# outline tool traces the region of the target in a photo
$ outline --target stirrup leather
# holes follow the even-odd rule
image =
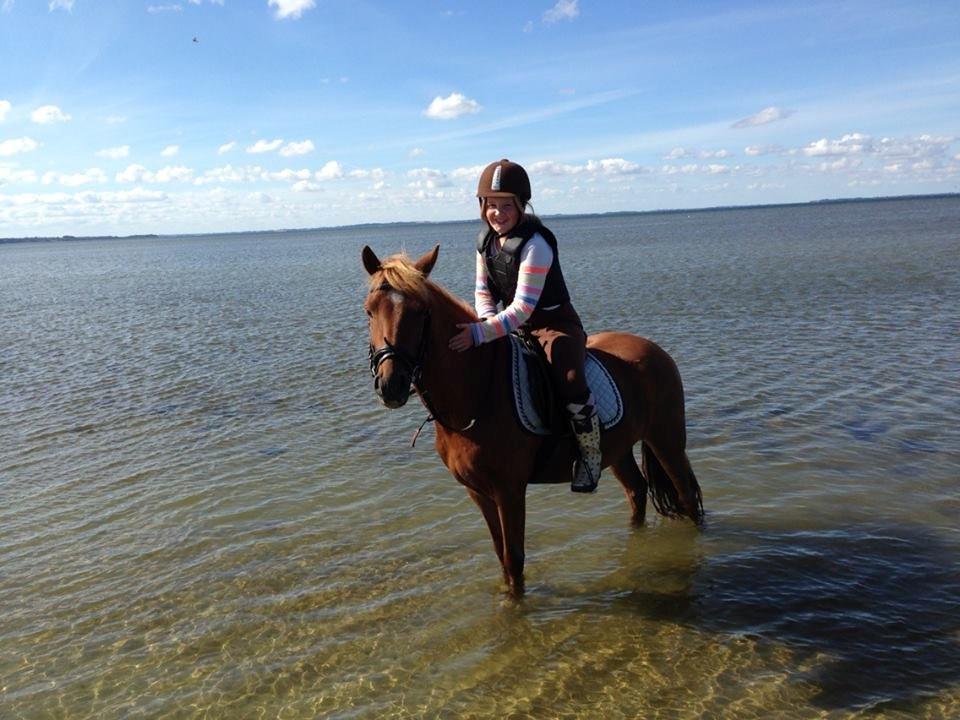
[[[574,415],[571,419],[571,424],[578,444],[580,457],[576,464],[574,476],[571,487],[572,492],[590,493],[594,491],[597,487],[601,471],[602,457],[600,446],[600,429],[598,419],[592,406],[588,404],[586,417]]]

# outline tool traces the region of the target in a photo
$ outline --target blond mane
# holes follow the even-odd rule
[[[461,308],[469,317],[476,318],[475,313],[470,305],[444,288],[432,282],[415,266],[413,261],[404,253],[399,253],[390,256],[382,261],[379,271],[370,276],[369,285],[370,291],[376,290],[384,282],[401,293],[415,296],[427,304],[431,303],[431,289],[437,294],[447,298],[455,305]]]
[[[399,253],[391,256],[382,261],[380,270],[370,277],[370,291],[374,290],[385,282],[391,287],[404,294],[414,295],[426,303],[430,300],[426,277],[420,270],[416,268],[412,260],[404,253]]]

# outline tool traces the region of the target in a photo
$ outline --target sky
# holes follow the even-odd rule
[[[377,222],[462,220],[477,217],[476,184],[483,165],[505,157],[524,165],[532,178],[534,211],[542,215],[752,205],[840,198],[960,192],[960,2],[946,1],[723,2],[672,0],[418,0],[0,0],[0,238],[71,235],[178,234],[320,227]]]

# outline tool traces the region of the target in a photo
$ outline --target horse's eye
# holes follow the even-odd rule
[[[372,318],[372,313],[368,308],[365,312],[368,318]]]

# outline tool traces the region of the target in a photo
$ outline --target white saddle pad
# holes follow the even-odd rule
[[[534,405],[530,389],[530,380],[525,356],[532,354],[515,335],[510,335],[512,361],[511,376],[517,417],[525,430],[537,435],[550,435],[551,431],[545,425]],[[585,365],[585,370],[587,382],[593,394],[601,429],[606,430],[615,425],[623,418],[623,401],[619,390],[610,374],[598,359],[588,350]]]

